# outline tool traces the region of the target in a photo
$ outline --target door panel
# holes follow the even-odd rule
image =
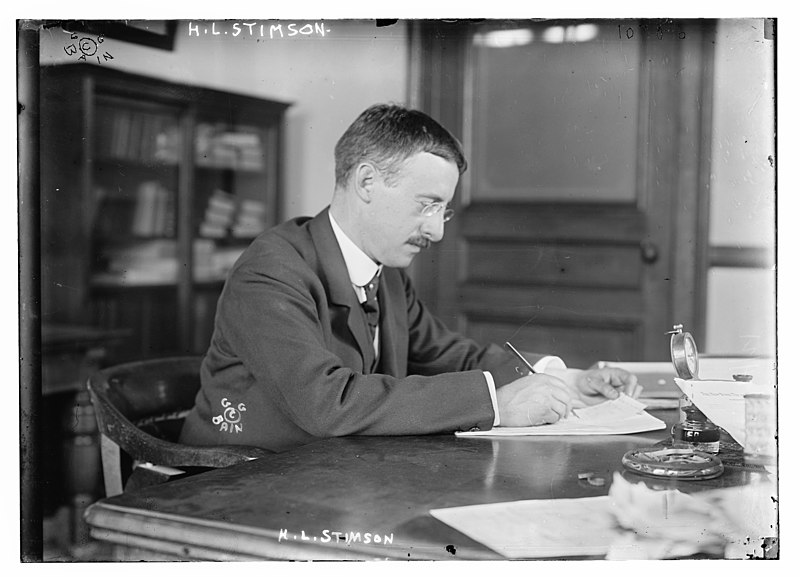
[[[588,201],[635,202],[638,95],[640,80],[641,44],[635,41],[619,42],[617,25],[611,21],[601,22],[520,24],[513,22],[487,22],[476,27],[467,40],[466,48],[469,73],[466,87],[465,114],[468,121],[465,141],[473,168],[471,194],[473,200],[541,202],[583,202]]]
[[[482,240],[468,241],[465,253],[469,266],[466,272],[466,283],[497,283],[513,285],[544,285],[628,288],[638,289],[641,275],[640,251],[636,247],[624,246],[612,246],[556,243],[550,244],[511,240],[498,242]]]
[[[698,220],[687,213],[703,191],[699,155],[683,155],[678,143],[698,142],[702,135],[696,109],[707,95],[702,72],[710,64],[708,27],[694,22],[658,27],[636,22],[620,29],[615,21],[547,23],[514,22],[419,26],[417,39],[422,54],[420,104],[462,139],[470,164],[453,201],[458,215],[448,223],[445,238],[432,252],[421,257],[415,270],[421,295],[446,323],[483,342],[512,340],[519,349],[560,355],[573,366],[587,366],[597,360],[668,360],[668,341],[664,334],[676,321],[691,325],[693,318],[672,318],[695,307],[675,304],[694,297],[694,286],[675,265],[693,261]],[[679,177],[682,173],[699,176],[693,183]],[[633,38],[620,34],[629,27],[637,31]]]

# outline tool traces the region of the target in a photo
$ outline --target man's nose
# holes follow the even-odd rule
[[[421,229],[422,234],[433,242],[437,242],[441,241],[444,235],[444,227],[445,225],[442,211],[429,217],[426,217]]]

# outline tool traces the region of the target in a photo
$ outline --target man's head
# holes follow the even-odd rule
[[[334,215],[354,242],[375,261],[392,267],[407,267],[421,248],[442,239],[447,205],[452,199],[459,176],[466,170],[466,161],[460,144],[449,132],[426,114],[394,105],[375,105],[364,111],[343,134],[335,148],[336,174],[336,191],[333,204]]]

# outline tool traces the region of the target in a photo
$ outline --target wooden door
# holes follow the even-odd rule
[[[462,139],[470,164],[455,197],[456,218],[447,224],[445,240],[419,259],[414,272],[421,295],[448,324],[483,342],[512,340],[521,349],[558,354],[571,366],[587,366],[597,360],[652,360],[669,358],[666,331],[679,321],[702,337],[702,263],[706,214],[711,28],[701,22],[486,22],[476,24],[419,23],[412,33],[416,105],[432,114]]]

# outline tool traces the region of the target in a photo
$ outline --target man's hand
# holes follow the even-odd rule
[[[566,416],[572,410],[572,396],[565,383],[560,379],[550,375],[536,374],[523,377],[497,389],[498,408],[500,417],[499,426],[521,427],[553,423]]]
[[[622,369],[606,367],[607,368],[592,368],[582,371],[566,370],[563,378],[576,401],[577,406],[598,404],[610,399],[616,399],[622,392],[634,398],[638,397],[642,387],[638,384],[636,376]]]

